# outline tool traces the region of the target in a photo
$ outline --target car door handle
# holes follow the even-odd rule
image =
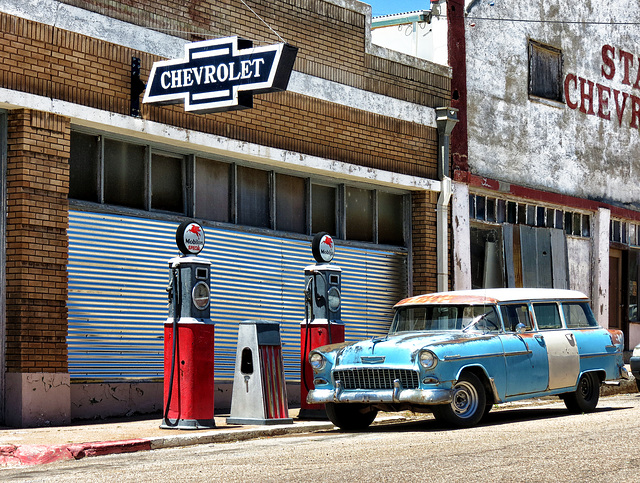
[[[544,336],[539,334],[534,336],[535,339],[542,344],[544,344]]]

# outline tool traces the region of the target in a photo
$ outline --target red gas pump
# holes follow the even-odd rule
[[[176,242],[183,255],[169,260],[171,275],[169,287],[169,314],[164,329],[164,417],[160,427],[164,429],[207,429],[215,427],[214,410],[214,326],[210,316],[210,261],[196,256],[204,247],[204,231],[199,224],[191,222],[183,222],[178,228],[176,234]]]
[[[324,345],[344,342],[345,334],[345,327],[341,320],[341,268],[330,264],[335,254],[335,247],[331,236],[321,231],[314,238],[312,244],[312,252],[317,264],[305,267],[305,318],[301,324],[301,408],[298,418],[303,419],[327,419],[323,405],[306,403],[308,391],[313,389],[313,371],[308,361],[308,355],[311,350]]]

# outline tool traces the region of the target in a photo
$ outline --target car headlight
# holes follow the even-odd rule
[[[437,364],[438,360],[436,355],[432,352],[428,350],[422,350],[419,354],[419,361],[423,368],[430,369],[434,368]]]
[[[317,352],[312,352],[309,356],[309,362],[314,371],[318,372],[319,371],[323,369],[326,363],[326,360],[323,355]]]

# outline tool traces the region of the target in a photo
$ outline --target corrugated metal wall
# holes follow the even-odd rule
[[[155,379],[163,376],[163,325],[167,315],[168,259],[179,255],[175,243],[175,233],[178,223],[111,214],[71,211],[69,233],[69,370],[73,380],[92,380]],[[299,380],[300,324],[304,317],[304,267],[314,263],[309,242],[206,227],[206,246],[200,256],[211,260],[211,317],[216,325],[215,358],[216,380],[233,380],[238,322],[249,319],[268,319],[280,322],[286,380]],[[346,340],[355,340],[385,333],[389,325],[392,305],[405,296],[407,287],[406,254],[338,246],[334,262],[342,268],[343,320],[346,325]]]

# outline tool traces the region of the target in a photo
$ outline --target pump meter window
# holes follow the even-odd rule
[[[207,308],[209,304],[210,300],[210,290],[206,283],[202,282],[198,282],[194,287],[192,291],[192,299],[193,303],[199,310],[203,310]]]

